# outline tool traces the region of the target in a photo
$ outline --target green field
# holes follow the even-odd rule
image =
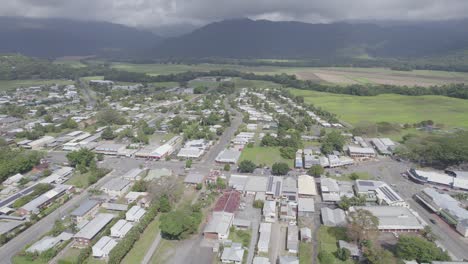
[[[52,62],[55,64],[61,65],[65,65],[74,68],[81,68],[86,67],[86,65],[82,63],[78,60],[59,60]]]
[[[22,88],[20,87],[26,88],[31,86],[50,85],[54,84],[63,85],[73,84],[74,82],[70,80],[60,80],[56,79],[58,80],[0,80],[0,91],[13,90],[17,88]]]
[[[138,240],[122,261],[123,264],[141,263],[144,257],[144,252],[145,254],[153,242],[159,232],[159,217],[157,217],[149,224]]]
[[[432,120],[437,124],[443,124],[448,128],[468,128],[468,101],[466,100],[441,96],[408,96],[392,94],[386,94],[375,96],[357,96],[326,93],[305,90],[291,89],[292,93],[297,96],[299,95],[304,96],[307,103],[311,103],[333,113],[337,114],[338,118],[353,125],[363,121],[375,122],[408,123],[416,123],[425,120]]]
[[[338,248],[338,240],[346,240],[346,229],[338,227],[332,227],[320,226],[318,234],[318,239],[319,243],[318,248],[319,252],[324,251],[328,252],[334,255]],[[340,264],[344,263],[349,264],[355,263],[351,260],[343,261],[337,258],[335,258],[334,264]],[[329,264],[327,263],[320,263],[323,264]]]
[[[257,147],[249,148],[245,147],[241,155],[239,161],[246,160],[250,160],[257,165],[263,164],[270,167],[276,162],[286,162],[292,169],[293,165],[293,160],[290,160],[282,158],[279,151],[280,147]]]

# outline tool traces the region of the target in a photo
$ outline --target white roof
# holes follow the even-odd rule
[[[184,147],[186,148],[182,148],[177,155],[179,157],[186,157],[197,158],[201,156],[204,152],[204,150],[197,147]]]
[[[375,154],[375,152],[373,148],[368,147],[364,147],[348,146],[348,149],[350,153],[368,154],[371,155]]]
[[[215,233],[225,235],[229,233],[229,229],[232,223],[234,216],[234,214],[227,212],[220,211],[218,212],[214,212],[212,213],[212,217],[209,221],[205,227],[204,232],[205,233]]]
[[[108,256],[111,250],[117,245],[117,241],[107,236],[103,236],[92,248],[93,252],[93,256],[98,257]]]
[[[133,226],[133,223],[125,220],[124,219],[120,219],[116,224],[111,227],[111,235],[118,235],[125,236],[130,230]]]
[[[398,230],[405,229],[423,229],[424,225],[417,214],[408,208],[399,206],[360,206],[358,207],[351,207],[349,211],[353,211],[359,209],[363,209],[371,212],[375,216],[379,219],[379,223],[378,228],[381,229],[391,230],[392,229]]]
[[[78,232],[73,236],[76,238],[83,238],[91,240],[94,236],[102,230],[115,216],[114,214],[102,213],[98,213],[96,217],[89,222]]]
[[[308,175],[300,175],[298,178],[298,194],[301,195],[317,195],[317,193],[315,181],[313,177]]]
[[[140,196],[144,196],[148,195],[148,192],[136,192],[132,191],[128,193],[125,197],[127,199],[135,200],[139,198]]]
[[[415,170],[416,173],[420,176],[427,178],[427,181],[440,184],[446,185],[450,185],[453,183],[454,179],[455,178],[447,174],[433,171],[429,171]]]
[[[146,212],[147,211],[139,206],[133,206],[130,210],[126,212],[126,219],[130,221],[138,221]]]
[[[23,177],[23,175],[19,173],[16,174],[10,177],[3,182],[3,185],[11,185],[11,184],[19,182]]]
[[[315,211],[315,207],[314,200],[313,198],[300,198],[302,197],[298,198],[298,212],[313,212]]]

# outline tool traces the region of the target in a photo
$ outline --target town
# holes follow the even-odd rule
[[[0,256],[15,263],[240,263],[258,264],[331,263],[396,263],[397,258],[405,263],[449,263],[443,261],[468,259],[468,171],[453,166],[442,169],[423,167],[400,154],[402,143],[383,136],[367,136],[329,112],[313,106],[283,87],[273,86],[260,87],[235,82],[231,76],[202,76],[179,84],[132,83],[93,77],[47,84],[18,87],[2,92],[0,126],[2,148],[0,174],[2,185],[0,192]],[[397,255],[390,253],[389,248],[396,249]],[[364,262],[378,258],[380,262]]]

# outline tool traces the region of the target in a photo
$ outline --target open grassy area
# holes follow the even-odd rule
[[[299,264],[308,264],[312,263],[312,248],[311,243],[301,242],[300,241],[299,248]]]
[[[127,264],[140,263],[143,259],[145,254],[148,250],[151,245],[159,232],[159,215],[149,224],[138,240],[122,261],[122,264]]]
[[[319,243],[318,248],[319,252],[324,251],[328,252],[334,255],[338,248],[338,240],[346,240],[346,229],[339,227],[332,227],[320,226],[318,234],[318,239]],[[335,264],[350,264],[354,263],[352,260],[342,261],[336,257],[334,263]],[[323,264],[330,264],[328,263],[320,263]]]
[[[251,230],[247,230],[233,229],[229,234],[229,239],[233,242],[241,243],[244,247],[249,247],[251,239]]]
[[[258,147],[247,148],[247,147],[243,150],[239,161],[246,160],[250,160],[257,165],[263,164],[271,167],[275,162],[286,162],[292,169],[293,165],[293,160],[290,160],[282,158],[279,149],[281,147],[262,147],[256,146]]]
[[[61,259],[62,260],[71,262],[75,260],[79,256],[80,252],[80,249],[75,248],[71,247],[67,247],[69,248],[65,249],[66,251]]]
[[[150,263],[155,264],[162,264],[169,263],[169,260],[176,250],[177,241],[173,240],[166,240],[162,239],[157,249],[153,255],[150,261]]]
[[[307,103],[311,103],[333,113],[337,114],[338,118],[344,121],[352,124],[356,124],[362,121],[376,122],[405,123],[416,123],[425,120],[432,120],[437,124],[443,124],[448,128],[453,128],[457,127],[468,128],[468,101],[466,100],[441,96],[408,96],[392,94],[386,94],[375,96],[357,96],[326,93],[305,90],[291,89],[292,94],[304,96]]]
[[[27,257],[23,256],[18,256],[18,255],[13,257],[12,262],[14,264],[46,264],[49,262],[38,259],[37,259],[33,261],[30,261]]]
[[[65,65],[74,68],[81,68],[86,67],[86,65],[82,63],[78,60],[57,60],[52,63],[60,65]]]
[[[89,174],[89,173],[82,174],[77,171],[76,171],[69,180],[66,181],[66,184],[72,185],[79,188],[85,188],[89,186],[89,180],[88,182]]]
[[[70,80],[51,79],[53,80],[0,80],[0,91],[4,91],[13,90],[17,88],[22,88],[20,87],[26,88],[31,86],[50,85],[56,84],[61,85],[73,84],[74,82]]]

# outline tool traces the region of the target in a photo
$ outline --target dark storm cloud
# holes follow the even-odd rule
[[[226,0],[13,0],[0,0],[0,15],[7,16],[50,17],[62,17],[86,20],[99,20],[120,23],[132,26],[155,27],[164,25],[185,24],[194,24],[199,25],[219,20],[232,18],[247,17],[259,19],[282,20],[293,20],[309,22],[326,22],[361,19],[394,20],[441,20],[457,18],[464,18],[468,16],[468,1],[464,0],[321,0]]]

